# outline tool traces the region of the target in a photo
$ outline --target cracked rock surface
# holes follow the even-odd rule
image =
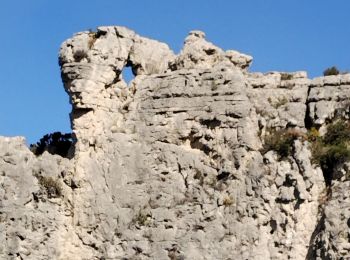
[[[37,157],[29,151],[23,138],[0,137],[0,259],[227,259],[347,259],[350,255],[349,237],[350,199],[344,192],[349,189],[348,177],[340,177],[327,188],[320,168],[313,164],[309,142],[302,139],[294,141],[292,154],[282,161],[274,151],[261,152],[265,133],[272,129],[292,128],[304,133],[313,125],[322,127],[336,115],[349,113],[350,75],[341,75],[308,79],[305,72],[292,72],[249,73],[252,57],[232,50],[225,51],[206,40],[204,32],[192,31],[186,39],[182,51],[176,56],[166,44],[143,37],[124,27],[98,27],[97,32],[80,32],[62,44],[59,58],[64,86],[72,105],[71,121],[75,139],[74,155],[69,159],[47,153]],[[123,78],[122,72],[125,67],[131,67],[135,77],[128,85]]]

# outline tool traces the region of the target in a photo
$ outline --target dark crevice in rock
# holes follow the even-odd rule
[[[74,53],[74,58],[75,62],[81,62],[83,59],[88,58],[88,54],[84,51],[83,50],[79,50]]]
[[[209,155],[212,150],[209,146],[201,142],[202,137],[198,137],[194,135],[196,134],[191,133],[188,137],[184,138],[182,138],[182,142],[183,141],[189,140],[190,142],[190,147],[193,149],[197,149],[202,151],[207,155]]]
[[[230,174],[230,172],[224,171],[223,171],[217,175],[217,180],[219,181],[223,181],[227,180]]]
[[[334,169],[322,169],[323,174],[326,186],[329,187],[331,187],[332,182],[334,173],[333,170]]]
[[[155,112],[155,115],[166,115],[167,113],[167,111],[158,111],[160,112]]]
[[[221,125],[221,121],[216,119],[215,117],[214,119],[208,120],[201,119],[200,122],[201,124],[206,126],[209,129],[213,129],[220,126]]]
[[[113,69],[117,76],[116,76],[110,84],[106,85],[105,84],[105,89],[106,89],[114,85],[118,82],[120,81],[119,76],[119,75],[121,72],[117,70],[115,68]]]
[[[350,229],[350,218],[349,217],[347,221],[347,225]]]
[[[271,229],[270,234],[273,234],[277,229],[277,221],[273,219],[271,219],[269,224],[270,224]]]
[[[168,256],[170,260],[185,260],[185,256],[182,255],[180,250],[178,249],[177,245],[173,245],[173,247],[171,248],[166,249],[168,252]]]
[[[21,253],[16,253],[17,259],[20,258],[18,259],[23,260],[23,257],[19,254]]]
[[[313,121],[310,115],[310,107],[309,102],[310,104],[309,97],[311,89],[310,85],[308,88],[306,103],[305,106],[306,104],[306,109],[305,113],[304,124],[306,129],[311,129],[311,128],[313,125]]]
[[[227,116],[235,119],[239,119],[243,117],[242,116],[238,114],[232,112],[230,113],[226,113]]]
[[[98,251],[99,251],[99,249],[96,245],[95,243],[88,243],[84,242],[84,241],[80,235],[80,234],[77,233],[77,236],[83,245],[86,246],[91,247],[93,250]]]
[[[291,201],[289,199],[277,198],[275,200],[276,203],[283,204],[289,204]]]
[[[121,34],[119,32],[117,28],[114,28],[115,33],[118,38],[123,38],[125,37]],[[105,33],[106,33],[106,32],[105,31]]]
[[[284,223],[280,223],[280,226],[285,233],[287,231],[288,219],[287,220],[286,218]]]
[[[71,121],[74,122],[74,120],[75,120],[88,113],[94,110],[91,108],[73,108],[71,115]]]
[[[25,240],[25,237],[20,234],[16,234],[18,238],[22,241]]]
[[[282,185],[286,187],[295,187],[296,185],[296,180],[292,179],[290,175],[286,175],[286,178]]]
[[[95,38],[97,39],[101,37],[102,36],[104,36],[108,33],[106,31],[98,30],[97,31],[95,34]]]
[[[216,53],[216,50],[214,49],[204,49],[204,52],[208,55],[212,55]]]
[[[294,210],[296,210],[300,209],[301,204],[305,202],[305,200],[300,198],[300,193],[298,189],[297,190],[297,186],[296,188],[295,186],[294,195],[297,200],[296,203],[294,207]]]
[[[188,110],[175,110],[177,111],[172,111],[173,114],[184,113],[188,112]]]
[[[32,194],[34,202],[37,202],[35,203],[39,202],[39,198],[36,193],[33,192]]]
[[[79,187],[76,182],[72,179],[68,180],[64,180],[64,183],[73,190],[75,190],[75,189],[79,188]]]
[[[305,259],[308,260],[313,260],[317,258],[317,251],[325,247],[324,246],[322,243],[323,242],[317,241],[317,239],[318,237],[325,228],[325,215],[323,211],[321,217],[316,226],[311,236],[308,248],[308,251]],[[329,259],[327,258],[320,258],[323,259]],[[326,250],[324,249],[325,250],[320,250],[322,251]]]
[[[178,169],[178,171],[183,178],[186,189],[188,189],[189,186],[188,183],[187,179],[182,172],[182,168],[180,164],[181,163],[177,163]]]

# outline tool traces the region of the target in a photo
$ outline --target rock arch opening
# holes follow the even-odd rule
[[[131,65],[127,64],[122,70],[121,75],[122,77],[121,78],[129,85],[130,82],[134,79],[136,75],[134,73]]]

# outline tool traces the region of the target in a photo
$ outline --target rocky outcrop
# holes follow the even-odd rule
[[[310,113],[309,112],[310,120],[315,124],[320,125],[324,125],[328,121],[329,121],[333,118],[338,114],[348,117],[350,104],[349,102],[350,96],[350,74],[345,74],[340,76],[332,76],[316,78],[311,81],[310,88],[310,92],[308,96],[308,100]]]
[[[224,51],[206,40],[203,32],[191,31],[179,55],[175,55],[166,44],[145,38],[124,27],[101,27],[95,32],[78,33],[62,44],[59,57],[63,82],[72,104],[71,121],[76,141],[73,158],[69,159],[46,153],[36,158],[19,138],[0,138],[1,203],[0,212],[1,243],[0,258],[9,259],[228,259],[337,259],[349,256],[348,237],[348,198],[341,193],[348,185],[345,173],[327,188],[321,169],[311,161],[310,143],[302,137],[293,142],[293,153],[283,160],[273,151],[262,152],[264,137],[272,129],[290,128],[304,135],[310,126],[323,126],[338,113],[347,114],[347,103],[350,94],[348,74],[309,80],[305,72],[286,73],[274,72],[264,74],[248,72],[253,57],[230,50]],[[128,84],[123,80],[122,71],[127,65],[132,68],[135,78]]]
[[[73,163],[67,159],[46,153],[38,158],[26,147],[24,138],[8,138],[0,137],[0,181],[1,185],[0,198],[0,226],[1,230],[0,241],[0,259],[68,259],[79,254],[79,248],[73,248],[69,241],[76,236],[72,223],[73,211],[73,199],[72,186],[70,181],[73,170]]]

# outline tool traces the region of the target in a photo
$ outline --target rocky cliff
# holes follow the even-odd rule
[[[95,32],[80,32],[62,44],[59,58],[63,82],[72,104],[71,122],[75,140],[68,159],[46,152],[39,156],[34,155],[26,146],[23,138],[0,138],[0,259],[158,259],[350,259],[350,197],[347,193],[350,185],[346,162],[332,170],[330,177],[313,161],[311,140],[305,137],[312,128],[322,135],[333,118],[340,114],[346,118],[349,112],[350,74],[308,79],[305,72],[283,73],[250,73],[248,69],[253,57],[232,50],[224,51],[206,40],[203,32],[191,31],[180,54],[175,55],[166,44],[142,37],[123,27],[101,27]],[[281,157],[274,149],[266,150],[266,136],[276,135],[285,128],[294,134],[289,153]],[[135,77],[128,85],[123,78],[122,71],[127,66],[132,68]]]

